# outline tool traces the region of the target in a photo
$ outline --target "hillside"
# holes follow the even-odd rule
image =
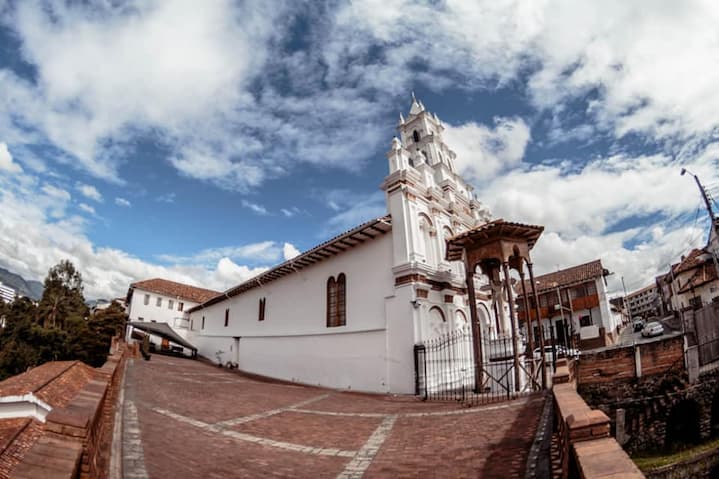
[[[33,280],[26,280],[21,276],[6,269],[0,267],[0,280],[3,284],[16,290],[21,295],[23,295],[35,300],[39,300],[41,298],[44,288],[41,282]]]

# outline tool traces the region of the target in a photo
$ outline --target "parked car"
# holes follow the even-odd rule
[[[544,348],[544,361],[547,363],[551,363],[553,358],[552,355],[552,346],[547,344]],[[538,347],[534,349],[533,354],[535,360],[539,360],[542,356],[541,353],[541,349],[542,348]],[[557,349],[557,357],[560,357],[559,352]]]
[[[643,320],[635,320],[633,323],[633,330],[634,332],[641,331],[645,326],[645,324]]]
[[[659,336],[664,333],[664,329],[661,323],[657,322],[651,322],[646,324],[642,330],[641,335],[644,337],[648,337]]]

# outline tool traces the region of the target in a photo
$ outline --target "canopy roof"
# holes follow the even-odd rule
[[[193,351],[197,351],[197,348],[177,334],[170,326],[165,323],[149,322],[141,322],[137,321],[128,323],[130,326],[148,333],[154,334]]]
[[[501,239],[510,239],[526,241],[530,249],[532,248],[544,230],[543,226],[530,225],[512,222],[508,222],[502,219],[497,219],[466,231],[455,236],[447,241],[447,248],[446,259],[450,261],[458,261],[462,260],[462,252],[469,246],[474,246],[492,242]]]

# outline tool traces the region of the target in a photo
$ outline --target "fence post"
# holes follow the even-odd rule
[[[420,361],[419,356],[421,352],[423,358],[422,364],[424,366],[425,346],[422,344],[414,344],[414,355],[415,377],[415,395],[420,395],[421,380],[420,377]],[[426,383],[426,368],[427,367],[423,367],[424,378]],[[425,386],[425,393],[426,391],[426,384]],[[426,394],[425,397],[426,400]]]

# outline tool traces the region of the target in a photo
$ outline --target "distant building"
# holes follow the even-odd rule
[[[646,318],[655,316],[661,313],[661,301],[659,295],[657,284],[653,284],[628,294],[626,297],[626,306],[632,319]]]
[[[0,283],[0,300],[1,300],[7,303],[14,301],[16,296],[16,292],[14,289],[4,285],[4,284]]]
[[[190,325],[190,321],[186,313],[190,309],[220,294],[219,292],[162,279],[156,278],[130,284],[126,302],[129,306],[128,315],[130,321],[166,323],[181,337],[186,338]]]
[[[709,303],[719,301],[719,280],[715,260],[708,248],[693,249],[680,263],[672,265],[670,273],[671,288],[669,301],[673,311],[682,311],[686,309],[692,309],[699,308]]]
[[[539,300],[540,317],[545,328],[551,324],[558,344],[568,344],[567,339],[572,336],[579,339],[579,344],[582,349],[600,347],[612,344],[616,341],[619,327],[621,323],[621,317],[612,313],[606,291],[605,277],[611,273],[602,266],[600,259],[591,262],[536,277]],[[527,315],[523,298],[520,292],[518,306],[520,322],[526,322]],[[531,285],[528,281],[524,284],[528,294],[527,300],[531,312],[530,317],[534,318],[534,300],[529,292]],[[535,337],[538,332],[535,325]]]

